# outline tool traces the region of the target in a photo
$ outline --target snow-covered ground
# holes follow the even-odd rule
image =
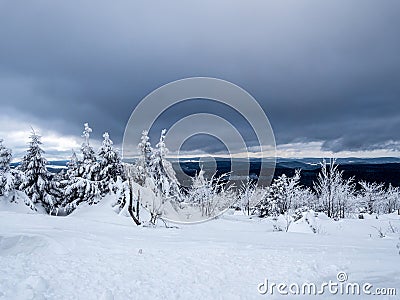
[[[291,225],[288,232],[272,232],[273,221],[231,214],[227,214],[216,220],[196,225],[181,225],[177,228],[136,227],[130,218],[117,216],[106,201],[97,206],[80,208],[68,217],[57,217],[23,211],[21,207],[19,212],[9,204],[0,206],[0,299],[284,299],[288,298],[305,299],[338,299],[345,296],[332,295],[327,293],[319,296],[304,296],[260,295],[257,286],[266,278],[271,282],[287,284],[309,282],[319,283],[336,279],[338,272],[346,272],[349,281],[361,283],[368,282],[379,288],[396,288],[400,295],[400,256],[396,247],[399,242],[399,233],[389,233],[389,223],[400,231],[400,217],[394,214],[361,220],[349,219],[334,222],[321,214],[317,216],[310,214]],[[358,299],[400,299],[395,297],[379,296],[352,296]],[[377,227],[386,233],[385,238],[379,238]],[[308,223],[318,230],[314,235]]]

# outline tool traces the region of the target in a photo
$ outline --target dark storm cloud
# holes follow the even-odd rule
[[[82,123],[88,121],[94,129],[95,137],[100,138],[102,132],[108,130],[117,143],[121,143],[124,127],[135,105],[152,90],[171,81],[192,76],[209,76],[229,80],[247,90],[258,100],[270,119],[278,143],[322,141],[324,149],[335,151],[350,150],[395,149],[400,138],[400,36],[399,1],[331,1],[263,1],[247,3],[243,1],[162,2],[150,3],[128,1],[115,3],[99,1],[38,1],[32,2],[2,1],[0,5],[0,95],[2,110],[18,118],[30,116],[44,127],[50,127],[62,134],[80,135]],[[159,126],[168,125],[173,117],[166,114]],[[176,108],[176,115],[183,115],[187,108]],[[246,126],[238,119],[240,129],[246,131]],[[196,143],[193,148],[202,146]]]

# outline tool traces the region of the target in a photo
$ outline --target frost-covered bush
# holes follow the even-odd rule
[[[240,207],[241,210],[248,215],[254,214],[256,210],[256,207],[264,197],[266,193],[266,189],[257,185],[256,182],[252,181],[249,179],[241,185],[237,192],[238,203],[234,203],[236,207]]]
[[[314,185],[319,200],[320,208],[323,211],[331,218],[344,218],[350,207],[352,197],[354,196],[355,186],[353,183],[353,178],[347,179],[348,180],[343,179],[343,171],[339,171],[336,161],[333,158],[328,164],[325,159],[321,164],[321,171],[318,176],[317,181]]]
[[[380,207],[386,196],[385,190],[384,189],[383,184],[369,183],[364,181],[360,181],[359,183],[361,187],[358,197],[358,207],[360,208],[361,212],[365,212],[371,214],[380,210]]]
[[[203,217],[213,217],[234,203],[237,197],[230,187],[227,187],[223,181],[224,175],[217,177],[215,174],[209,178],[206,178],[203,169],[199,171],[192,180],[192,185],[189,189],[184,202],[194,208],[198,209]]]

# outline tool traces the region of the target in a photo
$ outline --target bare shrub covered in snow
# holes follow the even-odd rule
[[[234,202],[233,198],[236,197],[232,191],[231,187],[227,187],[223,179],[225,175],[217,176],[215,174],[209,178],[206,178],[202,167],[192,180],[192,185],[186,197],[185,202],[191,206],[199,209],[201,213],[201,216],[207,217],[211,217],[216,215]]]
[[[382,202],[386,195],[382,184],[373,183],[369,183],[364,181],[360,181],[361,190],[359,194],[359,201],[358,206],[365,212],[371,214],[378,211]]]
[[[350,199],[353,197],[355,189],[352,178],[347,180],[343,179],[343,172],[339,170],[335,159],[331,159],[329,163],[324,159],[321,165],[321,171],[315,184],[315,189],[317,192],[320,204],[320,208],[331,218],[344,218],[347,211],[350,205]]]
[[[256,182],[253,181],[249,179],[241,185],[237,192],[237,198],[239,199],[238,203],[242,211],[249,215],[254,214],[257,206],[260,202],[260,199],[262,199],[267,191],[267,189],[259,186],[257,186]]]
[[[392,213],[396,211],[398,209],[400,209],[400,190],[398,187],[394,187],[390,184],[387,190],[386,191],[385,197],[384,197],[375,205],[377,214],[378,213]]]

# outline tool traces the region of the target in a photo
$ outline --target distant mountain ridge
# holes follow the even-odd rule
[[[347,158],[338,158],[335,162],[339,165],[339,169],[343,171],[343,176],[346,178],[354,177],[354,182],[363,181],[383,183],[386,185],[400,186],[400,158],[392,157],[368,158],[362,158],[351,157]],[[288,176],[292,176],[296,169],[301,169],[301,179],[300,183],[305,186],[312,188],[320,170],[320,164],[324,158],[277,158],[275,168],[274,179],[283,174]],[[176,169],[180,165],[186,174],[192,176],[199,170],[199,159],[203,165],[208,163],[203,161],[198,157],[176,160],[172,163]],[[215,158],[218,174],[231,172],[230,159],[226,158]],[[250,158],[250,174],[258,174],[261,166],[261,159],[257,158]],[[248,167],[249,159],[235,159],[242,171]],[[263,165],[264,168],[272,167],[269,160],[264,160]],[[325,159],[329,162],[329,157]]]
[[[336,161],[342,171],[343,170],[345,178],[355,177],[355,181],[365,180],[371,182],[381,182],[387,185],[400,186],[400,158],[394,157],[364,158],[348,157],[350,158],[338,158]],[[309,187],[313,187],[313,182],[316,181],[320,168],[320,163],[324,158],[277,158],[275,168],[274,178],[284,174],[292,176],[296,169],[301,169],[301,184]],[[192,157],[194,158],[171,159],[174,169],[181,168],[187,175],[192,176],[198,172],[200,168],[199,161],[203,166],[214,162],[214,160],[207,158],[205,160],[200,157]],[[218,174],[226,173],[231,171],[231,160],[228,158],[215,157],[215,161]],[[66,168],[68,160],[57,160],[55,161],[49,161],[47,167],[50,172],[57,173]],[[250,174],[259,174],[261,158],[250,158]],[[249,159],[243,158],[235,158],[234,160],[242,171],[249,169]],[[263,167],[273,167],[268,159],[263,162]],[[19,165],[19,161],[11,164],[13,168]],[[133,160],[128,161],[133,163]]]

